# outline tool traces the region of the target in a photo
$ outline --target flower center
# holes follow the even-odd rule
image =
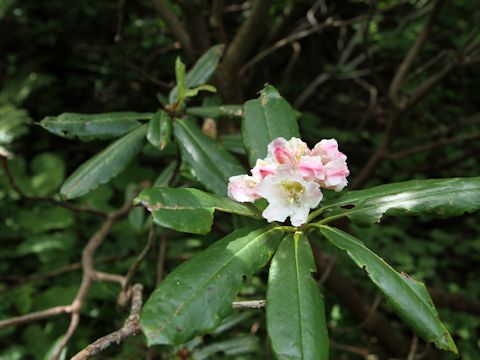
[[[293,202],[298,203],[300,202],[302,195],[305,190],[305,188],[303,185],[296,181],[281,181],[281,186],[287,197],[288,201],[288,202],[293,203]]]

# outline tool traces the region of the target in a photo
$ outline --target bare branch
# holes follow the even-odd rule
[[[175,38],[179,41],[183,48],[188,59],[192,62],[195,57],[195,54],[188,34],[180,21],[176,16],[169,8],[165,0],[153,0],[153,4],[164,20]]]
[[[403,84],[408,72],[420,50],[426,42],[430,34],[433,25],[444,2],[444,0],[437,0],[433,6],[433,7],[426,22],[424,27],[413,43],[409,51],[398,68],[393,78],[388,91],[390,99],[393,103],[398,103],[398,91]]]
[[[217,39],[220,43],[227,45],[228,41],[227,35],[224,27],[223,16],[223,10],[224,12],[223,4],[223,0],[213,0],[211,14],[211,23],[213,28],[216,29]]]
[[[393,153],[386,155],[386,158],[392,160],[396,160],[419,153],[429,151],[439,147],[447,145],[452,143],[472,140],[480,138],[480,133],[475,133],[471,134],[461,135],[455,137],[449,138],[442,138],[434,142],[417,146]]]
[[[87,359],[104,350],[114,343],[118,345],[121,342],[130,336],[134,336],[140,333],[141,330],[140,325],[140,312],[142,304],[142,296],[143,286],[140,284],[135,284],[132,288],[132,296],[130,314],[126,320],[122,328],[103,337],[97,340],[71,358],[74,360],[82,360]]]
[[[232,303],[233,310],[234,309],[238,310],[245,309],[254,309],[263,308],[266,304],[266,300],[251,300],[249,301],[237,301]]]
[[[250,52],[253,48],[257,40],[262,34],[261,30],[263,26],[270,7],[273,0],[256,0],[251,11],[250,15],[241,26],[230,45],[227,49],[225,54],[223,64],[224,70],[230,74],[235,74],[247,58]]]
[[[4,320],[0,321],[0,329],[10,326],[24,324],[41,320],[62,314],[69,313],[71,312],[71,308],[70,304],[65,306],[58,306],[44,310]]]

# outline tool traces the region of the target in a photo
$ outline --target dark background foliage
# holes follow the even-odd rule
[[[213,44],[226,43],[228,48],[213,80],[220,93],[193,99],[192,104],[240,103],[254,97],[266,82],[274,85],[301,114],[299,122],[304,137],[311,145],[323,138],[337,138],[351,168],[351,184],[356,188],[404,180],[478,175],[480,146],[480,101],[479,6],[476,0],[446,1],[241,1],[169,1],[169,15],[158,6],[164,1],[63,1],[7,0],[0,3],[0,143],[15,156],[8,162],[14,179],[27,195],[54,196],[67,175],[108,143],[101,140],[83,143],[53,136],[34,124],[44,117],[65,112],[96,113],[115,111],[155,111],[174,83],[174,60],[179,55],[190,65]],[[0,295],[0,319],[70,303],[82,278],[78,266],[83,246],[99,226],[100,220],[88,213],[78,213],[18,195],[2,172],[0,194]],[[454,336],[463,359],[480,359],[479,331],[480,325],[480,226],[477,213],[458,218],[437,221],[426,218],[395,218],[369,228],[348,227],[396,268],[426,282],[444,320]],[[326,302],[332,342],[332,359],[403,358],[414,348],[417,358],[450,359],[417,339],[362,280],[364,275],[324,242],[319,242],[318,267]],[[262,311],[246,311],[228,319],[237,325],[196,340],[186,346],[196,358],[224,358],[247,359],[270,358]],[[95,282],[81,311],[81,324],[67,347],[69,356],[121,325],[128,310],[114,305],[119,292],[117,284]],[[41,321],[0,330],[0,359],[43,359],[66,331],[69,317],[61,315]],[[117,223],[97,254],[98,269],[124,275],[145,244],[148,232],[147,214],[138,208]],[[111,182],[80,198],[80,202],[105,212],[118,208],[133,185],[154,180],[172,160],[170,155],[154,156],[146,150],[136,162]],[[159,235],[159,239],[168,238],[164,274],[233,228],[227,219],[210,235],[202,237],[168,233]],[[136,275],[148,294],[154,288],[163,241],[156,241]],[[145,358],[148,354],[141,335],[111,348],[98,358]],[[243,288],[243,298],[263,297],[265,274],[261,273]],[[150,358],[184,358],[185,349],[158,349],[149,352]],[[173,13],[189,37],[189,49],[165,19]],[[238,133],[239,122],[218,122],[220,134]],[[254,17],[258,17],[244,38],[238,30]],[[194,181],[186,168],[182,170],[184,184]],[[398,68],[408,62],[409,71],[400,77]],[[415,42],[422,46],[412,54]]]

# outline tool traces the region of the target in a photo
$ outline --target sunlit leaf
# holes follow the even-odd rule
[[[243,140],[249,159],[250,165],[254,165],[257,159],[266,157],[267,153],[267,145],[276,138],[283,137],[288,140],[292,137],[300,137],[298,126],[295,113],[287,101],[282,98],[279,93],[273,86],[268,85],[260,92],[260,96],[258,99],[247,101],[244,106],[244,111],[242,125],[242,134]]]
[[[71,139],[77,138],[83,141],[87,141],[95,139],[106,139],[119,137],[142,125],[142,121],[148,120],[152,117],[152,113],[120,112],[113,113],[93,114],[63,113],[57,116],[47,116],[39,123],[43,128],[52,133],[59,136]]]
[[[362,190],[348,192],[338,198],[331,201],[326,201],[322,204],[327,212],[327,217],[335,218],[343,216],[347,216],[353,221],[360,224],[369,224],[380,221],[383,215],[391,216],[408,215],[424,215],[442,218],[461,215],[467,212],[472,212],[480,209],[480,176],[470,178],[435,179],[425,180],[413,180],[404,182],[388,184]],[[341,208],[347,206],[349,208]]]
[[[248,228],[237,231],[218,241],[198,255],[182,264],[168,275],[147,301],[142,310],[141,319],[142,332],[146,335],[148,345],[163,344],[182,344],[195,336],[207,333],[214,330],[220,323],[223,318],[232,312],[232,303],[237,292],[241,289],[245,276],[249,277],[265,265],[273,254],[278,245],[283,233],[272,226],[257,230]]]

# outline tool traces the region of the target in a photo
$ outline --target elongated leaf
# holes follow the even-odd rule
[[[185,81],[186,87],[189,88],[196,87],[202,85],[208,81],[214,72],[222,55],[224,47],[223,45],[217,45],[212,47],[203,55],[199,59],[195,64],[191,70],[187,73]],[[170,103],[174,102],[177,96],[177,87],[172,89],[169,95],[169,99]]]
[[[332,201],[323,203],[325,207],[330,210],[328,215],[334,217],[347,216],[353,221],[360,224],[370,224],[374,222],[379,222],[384,214],[392,216],[405,215],[418,215],[422,214],[437,217],[445,217],[461,215],[466,212],[472,212],[480,209],[480,176],[470,178],[435,179],[427,180],[415,180],[378,186],[369,189],[349,192]],[[345,209],[338,207],[354,204],[353,208]]]
[[[83,141],[87,141],[95,139],[106,139],[118,137],[142,125],[141,120],[148,120],[152,117],[152,113],[120,112],[113,112],[115,113],[91,114],[65,113],[58,116],[47,116],[39,123],[43,128],[52,133],[59,136],[71,139],[78,138]]]
[[[246,172],[236,158],[227,151],[201,132],[193,121],[181,120],[177,119],[174,123],[174,134],[178,142],[183,160],[187,162],[193,169],[198,180],[209,190],[220,195],[227,195],[227,186],[229,177],[241,174]]]
[[[154,146],[162,150],[169,144],[172,136],[173,130],[172,120],[168,114],[165,111],[161,110],[154,114],[148,125],[147,134],[147,138],[150,143]]]
[[[458,353],[457,349],[446,327],[440,320],[431,298],[424,284],[415,280],[407,275],[398,273],[382,259],[369,249],[358,239],[338,229],[325,226],[321,226],[320,231],[331,243],[341,249],[346,251],[359,267],[364,269],[373,282],[384,295],[398,316],[404,321],[421,337],[426,341],[433,342],[438,348]]]
[[[255,208],[234,201],[227,198],[201,191],[196,189],[157,187],[144,190],[141,193],[135,200],[136,205],[140,203],[152,212],[154,220],[159,225],[179,231],[201,234],[205,234],[210,231],[213,221],[213,214],[215,210],[247,216],[261,218],[261,214]]]
[[[186,113],[193,116],[202,117],[215,118],[213,119],[224,118],[241,118],[243,113],[242,105],[221,105],[219,106],[211,106],[191,107],[186,109]]]
[[[100,185],[106,183],[126,168],[143,147],[146,141],[145,137],[147,125],[143,125],[139,128],[134,130],[121,138],[117,140],[102,151],[84,163],[67,179],[60,190],[61,195],[65,198],[70,199],[83,195],[96,188]]]
[[[316,269],[310,246],[306,237],[302,233],[298,232],[284,238],[272,261],[269,273],[267,296],[267,328],[273,350],[278,359],[328,360],[328,336],[323,298],[316,283],[312,277],[312,273]]]
[[[176,99],[179,103],[183,103],[187,89],[185,81],[185,66],[184,64],[178,56],[175,63],[175,68],[177,87],[176,85],[177,93],[177,99]]]
[[[278,137],[283,137],[288,140],[292,137],[300,137],[295,113],[287,101],[282,98],[277,90],[273,86],[268,85],[261,91],[258,99],[247,101],[244,106],[244,115],[242,123],[242,135],[245,147],[249,157],[249,162],[253,167],[257,159],[266,157],[267,153],[267,145],[273,140]]]
[[[272,227],[267,227],[259,230],[245,229],[237,231],[218,241],[203,252],[181,265],[168,275],[147,301],[142,311],[141,318],[141,326],[149,345],[160,344],[181,344],[197,335],[204,334],[215,329],[224,317],[232,312],[232,303],[237,292],[241,289],[244,275],[249,277],[255,272],[266,265],[279,243],[283,232]]]

